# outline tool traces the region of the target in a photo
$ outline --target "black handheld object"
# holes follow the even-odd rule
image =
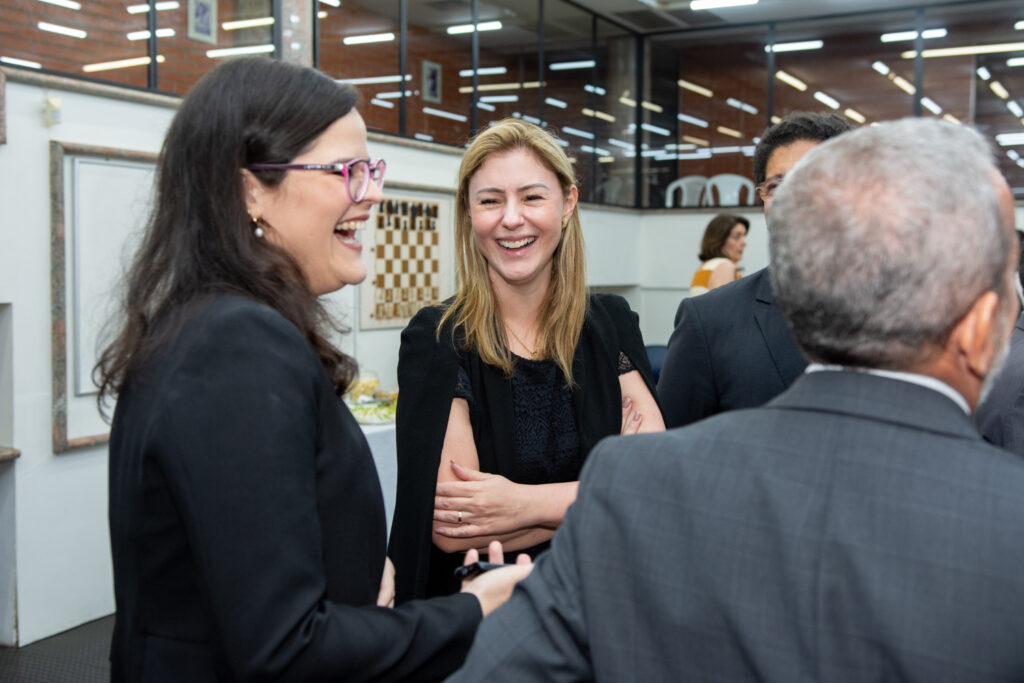
[[[455,578],[459,580],[465,580],[473,577],[480,573],[512,565],[487,562],[481,561],[471,563],[457,567],[454,571]]]

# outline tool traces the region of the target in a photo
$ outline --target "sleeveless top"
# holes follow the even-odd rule
[[[712,273],[720,264],[731,261],[727,258],[723,257],[716,257],[704,262],[696,272],[691,283],[690,290],[690,295],[693,296],[705,293],[709,290],[709,284]],[[734,278],[739,280],[741,276],[738,268]]]

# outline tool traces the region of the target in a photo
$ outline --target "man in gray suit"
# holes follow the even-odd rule
[[[769,220],[773,289],[811,366],[788,390],[762,407],[729,412],[663,434],[609,438],[594,448],[581,478],[579,493],[551,547],[506,605],[483,622],[458,681],[587,680],[622,681],[1024,681],[1024,460],[983,442],[969,417],[1004,352],[1018,308],[1012,281],[1017,251],[1009,189],[996,170],[988,147],[975,131],[942,121],[915,118],[845,133],[809,152],[778,191]]]

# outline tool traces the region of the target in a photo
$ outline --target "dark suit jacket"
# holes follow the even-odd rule
[[[808,365],[798,347],[781,309],[776,303],[767,268],[701,295],[684,299],[679,307],[658,384],[658,396],[667,428],[682,426],[724,411],[760,406],[786,389]]]
[[[986,399],[979,407],[974,417],[982,436],[989,442],[1018,454],[1024,457],[1024,312],[1017,322],[1011,338],[1010,347],[1006,361],[1000,373],[996,378]]]
[[[335,395],[326,373],[302,334],[274,310],[242,297],[222,295],[194,304],[176,340],[135,373],[117,403],[110,443],[109,512],[117,615],[111,655],[113,681],[354,680],[436,680],[459,665],[482,613],[474,596],[460,595],[392,610],[374,606],[385,558],[386,530],[382,496],[372,456],[357,424]]]
[[[507,604],[483,622],[465,666],[451,681],[580,680],[742,682],[920,681],[928,683],[1024,680],[1024,460],[983,442],[967,415],[945,395],[911,383],[853,372],[823,372],[802,376],[791,389],[762,408],[727,413],[665,434],[611,438],[598,445],[584,469],[578,498],[546,553]]]

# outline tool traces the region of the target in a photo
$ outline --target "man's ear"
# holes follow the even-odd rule
[[[1001,309],[998,295],[992,290],[986,292],[976,300],[954,329],[952,340],[956,345],[959,353],[972,373],[979,377],[985,377],[991,370],[996,357],[996,353],[1004,340],[995,338],[1004,331],[1000,319]]]
[[[247,210],[250,215],[255,218],[261,218],[265,213],[265,207],[267,192],[265,186],[256,178],[252,172],[247,169],[241,169],[244,195]]]

